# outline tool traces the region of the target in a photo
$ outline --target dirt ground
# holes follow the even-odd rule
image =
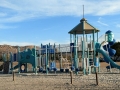
[[[120,72],[118,72],[118,69],[113,69],[112,72],[107,72],[105,67],[108,65],[107,63],[103,62],[101,62],[101,70],[99,74],[98,72],[98,86],[96,83],[96,76],[95,74],[85,75],[84,76],[82,72],[80,72],[77,76],[74,72],[73,74],[73,78],[72,80],[73,84],[71,84],[71,78],[69,73],[49,73],[48,75],[43,73],[39,73],[36,75],[33,73],[20,73],[22,74],[15,73],[14,82],[13,79],[13,75],[11,74],[0,74],[0,90],[119,90],[120,86]],[[28,64],[28,68],[31,68],[31,66],[32,65]],[[14,66],[18,64],[15,61]],[[57,63],[57,67],[59,67],[59,63]],[[120,65],[120,62],[118,62],[116,63]],[[2,64],[1,62],[0,65]]]

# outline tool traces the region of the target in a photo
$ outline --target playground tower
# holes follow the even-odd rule
[[[96,56],[95,47],[95,40],[96,42],[95,37],[95,33],[97,33],[97,43],[98,41],[98,34],[99,30],[94,27],[90,24],[89,24],[85,18],[83,18],[79,21],[81,22],[73,28],[73,29],[68,32],[70,35],[70,43],[74,43],[74,57],[75,69],[79,68],[78,67],[78,62],[77,64],[78,60],[77,45],[77,37],[78,35],[82,35],[82,41],[81,39],[82,43],[82,52],[81,50],[82,54],[82,61],[84,66],[83,65],[84,69],[83,67],[83,73],[85,76],[86,72],[85,63],[85,59],[89,59],[89,55],[87,55],[87,57],[84,55],[87,54],[91,51],[92,53],[93,51],[93,61],[95,65],[96,58],[95,54]],[[92,34],[92,41],[91,39],[93,47],[93,49],[92,47],[89,51],[89,48],[87,47],[85,47],[85,34],[87,37],[87,34]],[[88,49],[89,52],[87,53],[86,53]],[[76,73],[77,74],[78,74],[77,70]]]

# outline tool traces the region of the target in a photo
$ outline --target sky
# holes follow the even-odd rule
[[[107,30],[111,30],[114,33],[116,41],[120,41],[120,9],[119,4],[120,6],[120,0],[0,0],[0,45],[6,44],[11,45],[17,45],[21,46],[28,45],[36,45],[52,43],[51,44],[55,43],[58,44],[58,43],[63,44],[70,43],[70,35],[67,33],[78,24],[80,23],[80,21],[83,17],[83,4],[84,6],[84,16],[91,25],[100,30],[99,37],[104,34]]]

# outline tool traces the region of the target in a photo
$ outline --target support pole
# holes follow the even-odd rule
[[[47,65],[48,60],[47,53],[48,55],[47,47],[47,43],[46,45],[46,57],[45,62],[46,66],[45,64],[46,70],[46,74],[48,74],[48,68],[47,70],[48,64]]]
[[[73,66],[73,62],[72,53],[72,49],[75,47],[71,46],[70,49],[71,47],[71,69]]]
[[[56,61],[55,58],[56,60],[55,53],[55,42],[54,44],[54,62],[56,62]]]
[[[99,61],[98,72],[100,72],[100,58],[99,60],[98,63]],[[98,31],[97,33],[97,43],[98,41]],[[99,57],[99,52],[98,55]]]
[[[84,23],[85,25],[85,20],[82,20],[81,23],[82,23],[83,33],[83,38],[82,51],[82,56],[83,64],[84,64],[85,52],[85,46],[84,48],[85,44],[85,40],[84,36],[85,34],[85,29],[84,31],[85,27]],[[83,66],[83,75],[87,74],[86,73],[86,70]],[[83,7],[84,7],[84,6],[83,5]]]
[[[60,43],[59,45],[59,54],[60,60],[59,58],[60,62],[60,70],[62,67],[62,61],[60,53],[61,55],[60,47]]]
[[[50,55],[52,52],[52,48],[49,42],[49,46],[48,49],[49,47],[48,52],[48,67],[50,64]]]
[[[91,35],[90,38],[90,49],[92,52],[92,44]]]
[[[72,52],[73,54],[72,50],[74,47],[70,45],[70,51],[71,49],[70,53],[71,51],[71,69],[73,65],[73,61]],[[72,43],[72,34],[70,34],[70,44]]]
[[[96,62],[95,55],[95,29],[93,32],[93,56],[94,66]],[[96,72],[96,68],[94,68],[94,72]]]
[[[42,60],[41,57],[41,50],[39,50],[39,67],[41,68],[42,65],[41,60]],[[41,49],[41,48],[40,47],[40,49]]]
[[[96,85],[98,85],[98,73],[96,71]]]
[[[73,84],[73,72],[71,70],[70,74],[71,84]]]
[[[87,72],[89,75],[88,71],[89,73],[89,65],[90,67],[89,62],[89,48],[87,48]]]
[[[15,72],[14,71],[12,72],[13,76],[13,82],[14,80]]]
[[[74,50],[74,57],[75,65],[75,69],[79,68],[78,67],[78,63],[76,62],[78,62],[77,49],[76,44],[77,46],[76,42],[77,44],[76,39],[76,32],[74,35],[74,45],[75,43],[74,47],[75,45]],[[78,75],[78,71],[76,71],[76,75]]]
[[[20,58],[21,60],[20,55],[20,47],[18,47],[18,71],[20,75],[20,67],[21,69],[20,64]]]
[[[11,72],[13,72],[13,55],[11,51],[10,54],[10,58],[11,68]]]
[[[34,66],[35,70],[35,74],[37,74],[37,63],[36,52],[36,46],[34,46],[35,52],[34,53],[35,57],[34,55],[35,63],[35,68]]]

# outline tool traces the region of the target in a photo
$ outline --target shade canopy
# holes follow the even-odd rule
[[[80,21],[80,23],[67,33],[72,34],[83,34],[83,31],[85,31],[85,34],[89,34],[93,33],[94,30],[95,33],[100,31],[94,27],[90,24],[89,24],[85,18],[82,18]]]

